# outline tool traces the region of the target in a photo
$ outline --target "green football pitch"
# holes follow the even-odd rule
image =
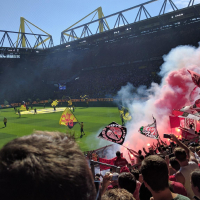
[[[0,148],[9,141],[17,137],[19,137],[33,133],[34,130],[53,131],[57,131],[65,133],[73,134],[75,133],[76,140],[80,147],[82,151],[87,151],[100,148],[111,143],[101,139],[97,138],[97,136],[102,130],[106,126],[110,123],[114,121],[121,124],[121,121],[117,107],[91,107],[87,108],[83,107],[77,107],[74,113],[78,121],[84,123],[84,129],[85,135],[80,139],[80,126],[81,125],[77,124],[71,129],[65,126],[60,126],[59,122],[62,112],[39,114],[34,115],[34,114],[21,115],[21,118],[15,113],[13,108],[1,109],[0,112],[0,118],[2,123],[2,127],[0,124]],[[5,116],[8,120],[6,129],[4,127],[3,120]],[[37,109],[42,109],[42,107],[38,107]]]

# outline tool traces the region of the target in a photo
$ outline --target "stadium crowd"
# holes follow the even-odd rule
[[[149,34],[145,33],[142,35],[131,35],[128,37],[118,37],[95,43],[86,42],[75,47],[73,46],[61,50],[59,46],[53,49],[39,50],[35,53],[20,54],[20,58],[13,59],[5,58],[0,58],[0,84],[4,86],[1,91],[0,104],[6,100],[10,103],[15,103],[30,99],[34,101],[38,98],[42,100],[61,98],[64,94],[73,98],[79,98],[82,93],[88,94],[93,98],[103,98],[115,95],[120,88],[128,82],[132,83],[136,87],[143,85],[149,86],[152,82],[160,83],[160,77],[156,74],[160,71],[160,67],[163,63],[162,56],[169,53],[170,50],[180,45],[189,45],[198,46],[198,33],[195,23],[191,25],[176,27],[176,30],[172,29],[167,29]],[[67,90],[58,92],[58,84],[65,81]],[[147,68],[139,68],[145,66]]]
[[[120,168],[119,174],[112,168],[103,176],[100,174],[93,174],[86,160],[84,155],[80,150],[74,139],[68,135],[57,132],[51,132],[37,131],[30,135],[17,138],[7,143],[0,151],[0,195],[2,200],[6,200],[10,199],[15,200],[84,200],[153,200],[175,200],[200,199],[200,171],[199,167],[200,155],[200,145],[191,141],[180,140],[173,134],[170,135],[171,141],[170,145],[158,140],[158,144],[150,147],[148,152],[145,148],[137,152],[133,150],[129,149],[130,153],[136,156],[137,164],[132,166],[125,158],[121,157],[121,153],[118,151],[114,160],[114,165]]]

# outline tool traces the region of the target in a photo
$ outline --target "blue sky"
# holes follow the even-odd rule
[[[47,32],[53,36],[54,45],[59,45],[61,32],[85,16],[100,6],[102,7],[105,16],[142,3],[148,0],[78,0],[74,1],[70,0],[16,0],[18,1],[10,0],[2,0],[0,8],[0,30],[17,31],[19,30],[20,20],[21,16],[25,18],[31,22]],[[147,9],[152,16],[158,15],[162,4],[164,0],[159,0],[146,6]],[[129,23],[131,23],[134,21],[134,17],[137,13],[138,9],[124,13]],[[188,5],[189,0],[173,0],[176,4],[178,8],[181,8]],[[112,28],[117,17],[117,16],[109,19],[108,23]],[[79,24],[87,23],[91,20],[93,16],[91,16]],[[41,32],[30,25],[30,27],[34,33],[41,33]],[[200,3],[200,0],[195,0],[195,3]],[[170,11],[171,7],[167,6],[167,10]],[[28,28],[26,26],[26,32],[30,32]]]

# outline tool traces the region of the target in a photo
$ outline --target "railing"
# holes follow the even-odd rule
[[[139,9],[135,18],[134,22],[137,22],[141,20],[141,16],[143,11],[146,18],[146,19],[151,18],[151,16],[145,7],[147,4],[157,1],[158,0],[152,0],[147,2],[121,11],[101,18],[76,27],[74,28],[69,29],[65,31],[61,32],[61,44],[80,39],[90,36],[99,32],[101,26],[102,31],[100,32],[103,32],[109,30],[110,30],[106,20],[111,17],[116,16],[117,16],[117,18],[114,24],[114,25],[113,29],[129,24],[128,20],[125,18],[124,13],[125,12],[138,8],[140,8]],[[92,29],[89,26],[95,25],[97,27]],[[78,30],[79,31],[79,36],[77,36],[78,33],[76,32],[74,32]],[[66,34],[68,36],[67,39],[65,38]]]
[[[31,49],[39,49],[39,44],[41,45],[40,49],[45,49],[50,48],[54,46],[52,36],[48,35],[38,34],[30,33],[26,33],[16,32],[10,31],[0,30],[0,48],[4,47],[4,48],[6,47],[14,49],[18,48]],[[22,46],[24,39],[26,43],[26,47],[23,47],[23,44]],[[46,42],[45,42],[48,37],[50,41]],[[18,36],[19,36],[17,41],[15,41],[17,37]]]
[[[94,179],[95,177],[95,165],[101,165],[114,168],[118,174],[119,172],[120,174],[120,167],[113,165],[108,164],[96,161],[90,160],[91,169]]]
[[[78,40],[100,33],[108,31],[112,29],[118,28],[121,26],[123,26],[131,24],[138,22],[142,20],[148,19],[152,17],[150,13],[148,11],[145,6],[149,4],[154,2],[158,0],[152,0],[147,2],[115,13],[101,18],[96,20],[91,21],[82,25],[68,29],[62,32],[61,33],[61,38],[60,43],[63,44],[76,40]],[[168,9],[167,8],[167,3],[171,7],[172,11],[179,11],[178,7],[176,5],[173,1],[174,0],[164,0],[160,10],[157,16],[155,17],[160,17],[160,15],[164,15]],[[124,14],[124,13],[131,10],[136,10],[136,14],[135,18],[133,14],[131,14],[133,19],[135,20],[129,23],[127,19]],[[113,16],[117,16],[116,20],[111,20],[115,22],[113,28],[109,28],[112,26],[108,22],[108,18],[113,17]],[[195,0],[188,0],[188,7],[193,6],[194,6],[194,4]],[[131,27],[129,26],[128,25],[126,31],[130,31]],[[115,34],[119,33],[117,31],[113,33]],[[86,42],[83,39],[82,43]],[[70,48],[70,45],[65,46]],[[100,30],[99,32],[100,28],[101,26],[101,32]],[[142,17],[143,14],[143,19]]]
[[[118,173],[120,173],[120,167],[118,166],[108,164],[96,161],[90,160],[91,170],[94,178],[95,176],[95,165],[101,165],[109,167],[111,167]],[[131,166],[133,168],[138,168],[136,167],[141,166],[141,163],[136,164]]]

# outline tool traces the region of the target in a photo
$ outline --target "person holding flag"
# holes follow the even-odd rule
[[[117,151],[116,154],[117,157],[116,158],[114,161],[114,165],[117,166],[121,167],[126,166],[127,166],[128,162],[126,159],[127,158],[121,157],[121,155],[120,151]]]

